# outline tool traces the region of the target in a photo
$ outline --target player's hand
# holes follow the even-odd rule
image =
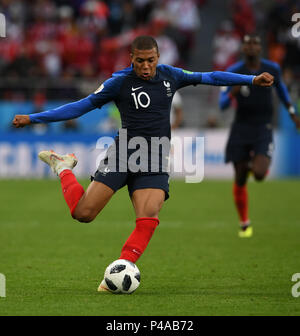
[[[274,76],[273,76],[267,72],[264,72],[254,78],[253,83],[253,85],[264,86],[262,87],[267,87],[271,86],[274,82]]]
[[[16,115],[14,118],[12,123],[14,127],[19,128],[23,127],[30,124],[30,120],[29,115]]]
[[[300,119],[298,115],[296,114],[291,114],[291,118],[295,124],[297,129],[300,129]]]

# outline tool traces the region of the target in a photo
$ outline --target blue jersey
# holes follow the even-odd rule
[[[176,90],[189,85],[205,84],[212,85],[251,85],[255,76],[243,75],[217,71],[204,73],[198,72],[192,72],[166,65],[157,65],[155,77],[149,80],[144,80],[137,76],[132,66],[115,73],[98,88],[94,93],[83,99],[77,102],[68,104],[52,110],[30,115],[30,121],[34,123],[58,121],[76,118],[111,101],[115,102],[120,112],[122,123],[122,128],[127,130],[128,139],[138,136],[143,137],[148,140],[152,137],[166,137],[170,138],[170,112],[172,99]]]
[[[105,81],[97,91],[91,95],[91,100],[95,106],[102,106],[104,101],[114,101],[121,114],[122,128],[127,130],[127,135],[129,139],[133,137],[140,136],[150,141],[151,137],[161,137],[166,136],[170,139],[170,112],[173,95],[180,88],[188,85],[201,83],[201,79],[202,75],[196,73],[192,75],[181,70],[164,65],[158,65],[156,71],[155,77],[147,81],[138,77],[132,67],[126,69],[116,73],[109,80]]]
[[[240,123],[271,123],[273,115],[273,102],[272,87],[246,86],[242,86],[238,94],[236,95],[237,105],[234,121]],[[290,98],[286,87],[281,78],[281,70],[279,65],[266,59],[261,59],[261,67],[255,72],[251,72],[247,67],[244,61],[241,61],[230,66],[227,71],[235,73],[256,75],[264,72],[268,72],[274,76],[274,85],[281,101],[286,105],[290,103]],[[219,104],[221,109],[225,109],[230,105],[231,101],[230,95],[231,87],[229,88],[222,88],[222,91],[220,95]]]

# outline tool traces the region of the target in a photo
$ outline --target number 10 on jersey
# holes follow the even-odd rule
[[[136,109],[139,109],[139,106],[143,108],[147,108],[150,104],[150,99],[149,95],[145,92],[141,92],[137,94],[135,93],[131,93],[131,94],[133,97]]]

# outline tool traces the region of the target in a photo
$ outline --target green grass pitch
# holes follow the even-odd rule
[[[159,316],[240,315],[300,315],[300,299],[292,296],[292,274],[300,272],[299,248],[300,244],[300,205],[299,200],[300,180],[268,181],[261,183],[249,182],[250,212],[255,234],[251,239],[238,239],[238,220],[231,197],[232,181],[205,181],[199,184],[188,184],[172,180],[170,188],[171,196],[164,206],[160,216],[160,224],[144,254],[138,262],[141,273],[141,285],[133,295],[116,295],[97,293],[97,287],[108,264],[118,258],[122,246],[134,227],[135,217],[126,189],[120,190],[93,223],[85,224],[74,221],[70,216],[57,180],[35,180],[9,181],[1,180],[0,185],[0,272],[6,275],[6,298],[0,298],[0,315],[87,315],[122,316]],[[89,181],[81,181],[86,188]]]

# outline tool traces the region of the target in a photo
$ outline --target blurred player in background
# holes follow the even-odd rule
[[[80,116],[111,101],[115,102],[120,112],[122,121],[122,130],[126,130],[127,136],[125,145],[126,151],[122,153],[124,143],[120,140],[121,136],[116,136],[114,150],[108,150],[108,156],[101,162],[93,180],[86,191],[78,182],[72,171],[78,161],[73,154],[60,155],[51,151],[44,151],[39,154],[40,159],[47,163],[60,178],[64,197],[73,218],[81,222],[91,222],[102,210],[116,191],[126,185],[136,214],[136,227],[122,248],[120,259],[125,259],[135,263],[144,252],[159,222],[158,216],[164,202],[169,196],[169,175],[162,165],[163,158],[168,158],[160,152],[158,173],[151,170],[134,172],[130,168],[128,142],[132,138],[142,137],[149,145],[152,152],[151,142],[153,138],[171,138],[170,113],[171,104],[174,93],[179,89],[186,86],[199,84],[218,85],[255,85],[270,86],[273,82],[273,76],[267,73],[255,76],[244,75],[222,72],[204,73],[187,71],[167,65],[158,65],[159,53],[157,43],[151,36],[139,36],[132,42],[131,57],[131,66],[114,74],[107,80],[92,94],[77,102],[68,104],[52,110],[30,115],[16,115],[13,121],[13,125],[18,128],[33,123],[44,123],[72,119]],[[117,162],[116,170],[105,164],[110,159],[110,155],[115,155]],[[151,151],[146,160],[146,166],[152,167]],[[109,290],[104,280],[99,285],[99,290]],[[126,172],[120,168],[125,160]],[[123,160],[118,161],[119,157],[123,155]]]
[[[231,162],[233,163],[235,173],[233,189],[233,197],[240,220],[240,226],[239,237],[252,237],[253,231],[248,214],[248,204],[247,181],[250,172],[252,172],[256,181],[261,181],[266,177],[271,161],[273,150],[272,121],[273,113],[273,106],[272,91],[270,87],[266,88],[250,86],[232,86],[234,87],[221,88],[219,103],[221,109],[223,110],[229,107],[233,100],[236,101],[236,111],[226,149],[226,163]],[[234,73],[254,75],[263,72],[268,72],[274,76],[274,84],[277,93],[280,99],[287,109],[292,119],[298,128],[300,127],[300,121],[291,102],[287,89],[281,78],[281,70],[279,65],[260,57],[262,49],[260,37],[254,34],[244,36],[243,41],[242,49],[245,59],[230,66],[227,70]]]

